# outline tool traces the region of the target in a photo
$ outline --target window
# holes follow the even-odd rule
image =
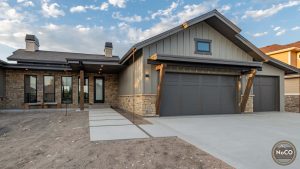
[[[72,103],[72,77],[62,77],[62,103]]]
[[[24,80],[24,102],[27,103],[36,103],[37,101],[37,76],[27,75],[25,75]]]
[[[198,54],[204,54],[211,55],[211,40],[197,39],[195,39],[195,53]]]
[[[44,95],[43,93],[44,102],[55,102],[55,87],[54,76],[44,76]]]
[[[85,77],[84,80],[84,103],[89,103],[89,81],[88,77]],[[78,79],[78,102],[80,102],[80,76]]]

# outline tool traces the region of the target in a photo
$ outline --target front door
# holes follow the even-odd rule
[[[101,77],[95,77],[94,84],[94,102],[97,103],[104,103],[104,79]]]

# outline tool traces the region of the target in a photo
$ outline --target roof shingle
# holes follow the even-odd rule
[[[293,47],[297,47],[300,48],[300,41],[298,41],[296,42],[284,45],[275,44],[267,46],[260,48],[261,51],[265,53],[268,53],[284,49]]]

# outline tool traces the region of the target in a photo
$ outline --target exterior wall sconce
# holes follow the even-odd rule
[[[146,78],[150,78],[150,76],[147,72],[145,75]]]

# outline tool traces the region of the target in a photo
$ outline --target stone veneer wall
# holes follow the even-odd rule
[[[245,114],[246,113],[254,112],[253,102],[254,96],[255,95],[250,95],[247,102],[245,110]]]
[[[155,107],[156,99],[156,95],[152,94],[145,94],[143,95],[141,94],[133,96],[134,95],[120,95],[119,98],[119,103],[118,107],[124,110],[131,112],[133,112],[133,107],[135,113],[142,116],[155,116],[156,114]]]
[[[61,103],[61,76],[72,76],[73,88],[72,86],[73,94],[73,102],[69,107],[77,108],[79,104],[78,97],[78,82],[79,72],[47,71],[36,71],[14,70],[6,70],[6,94],[7,100],[4,106],[2,106],[9,109],[14,108],[21,109],[19,108],[24,108],[24,75],[37,75],[37,100],[42,103],[43,99],[43,75],[53,75],[55,79],[55,102],[57,102],[59,107],[64,107],[65,105]],[[89,77],[89,100],[90,104],[94,104],[94,77],[97,76],[104,77],[105,93],[105,102],[113,106],[117,106],[118,94],[118,74],[107,74],[101,75],[91,73],[84,74]],[[0,104],[1,107],[1,101]]]
[[[298,112],[299,114],[300,110],[300,95],[285,95],[285,111],[290,112]]]

